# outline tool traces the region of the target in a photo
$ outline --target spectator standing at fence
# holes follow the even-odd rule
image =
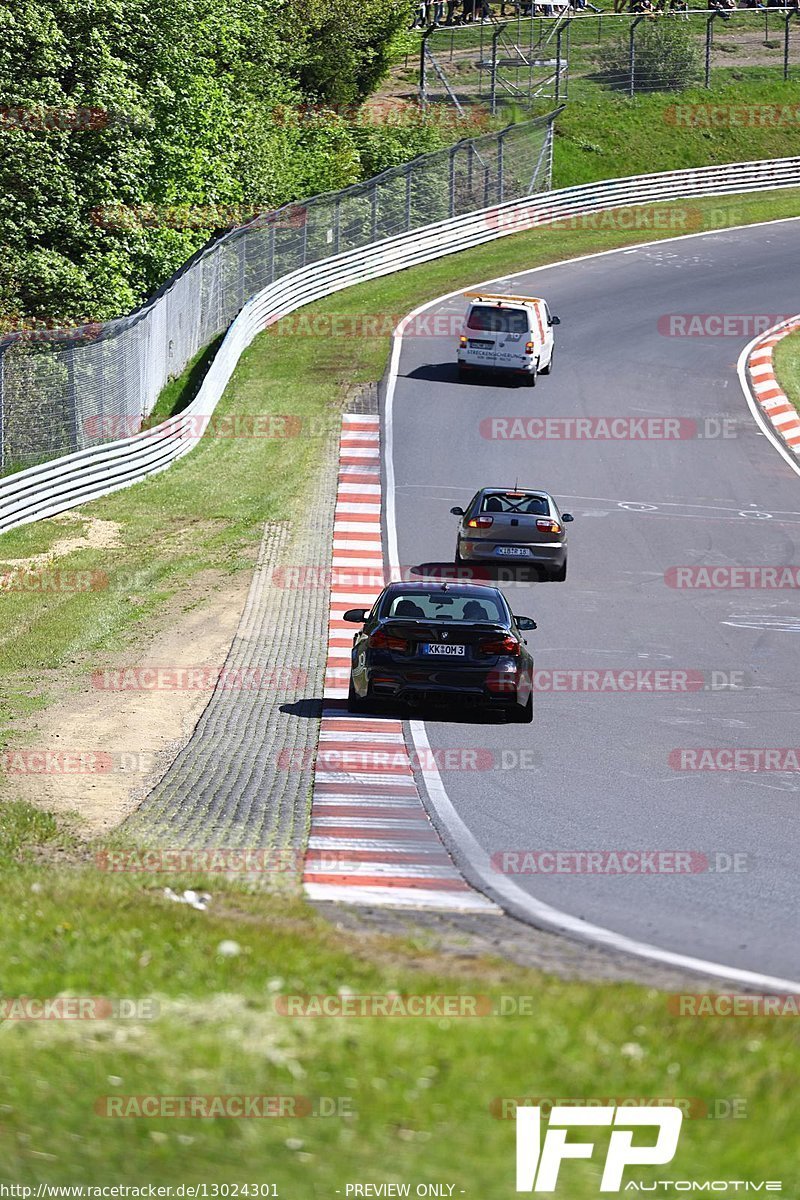
[[[463,0],[462,18],[464,24],[472,23],[474,15],[475,0]]]
[[[425,28],[427,24],[427,9],[428,5],[427,0],[419,0],[416,6],[414,19],[410,27],[411,29],[420,28]]]

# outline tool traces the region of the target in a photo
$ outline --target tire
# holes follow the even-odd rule
[[[554,347],[552,348],[550,359],[546,367],[541,367],[541,375],[548,375],[551,373],[552,369],[554,354]]]
[[[515,705],[507,711],[507,720],[511,723],[532,723],[533,719],[533,694],[532,691],[525,706]]]
[[[351,675],[348,689],[347,708],[350,713],[361,713],[366,711],[369,706],[368,698],[363,698],[359,696],[355,690]]]
[[[552,581],[561,582],[565,581],[567,577],[567,561],[565,557],[563,565],[559,568],[556,569],[551,572],[550,577]]]

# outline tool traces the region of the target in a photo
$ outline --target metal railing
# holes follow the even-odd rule
[[[0,340],[0,472],[23,467],[137,432],[169,379],[181,374],[189,362],[225,330],[250,297],[300,268],[454,217],[550,186],[550,155],[543,155],[555,113],[460,142],[386,171],[368,181],[268,213],[228,233],[193,258],[141,309],[120,319],[40,337],[14,333]],[[111,209],[102,219],[113,222],[137,215]],[[539,162],[542,168],[534,180],[531,164]],[[170,223],[169,210],[154,219]]]
[[[654,69],[639,51],[649,35],[661,26],[675,24],[687,34],[694,51],[694,68],[685,78],[707,87],[741,79],[785,81],[800,74],[800,11],[792,6],[726,10],[690,7],[686,0],[664,0],[664,11],[646,14],[565,10],[554,16],[526,15],[509,0],[504,0],[501,11],[496,10],[490,23],[460,25],[441,23],[420,31],[421,47],[418,89],[423,107],[454,106],[460,111],[476,109],[494,113],[504,107],[527,108],[548,97],[558,103],[585,95],[588,81],[632,95],[670,89],[669,77]],[[617,52],[609,63],[608,54],[615,47]]]
[[[537,194],[492,205],[321,260],[288,273],[249,299],[229,328],[194,400],[184,412],[147,432],[94,447],[0,480],[0,532],[62,511],[124,487],[164,469],[196,446],[244,350],[260,331],[297,308],[352,285],[478,245],[523,229],[551,224],[607,210],[674,199],[752,192],[800,186],[800,157],[708,167],[611,180]]]

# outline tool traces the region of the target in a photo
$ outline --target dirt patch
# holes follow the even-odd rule
[[[3,567],[18,570],[32,570],[77,551],[85,549],[97,549],[106,550],[119,548],[121,527],[119,523],[92,517],[83,517],[77,510],[56,516],[50,519],[53,525],[75,526],[80,525],[84,527],[80,534],[70,537],[60,538],[46,551],[22,558],[1,560]]]
[[[208,570],[194,577],[192,590],[176,596],[148,621],[147,642],[143,631],[132,646],[107,661],[92,663],[76,691],[74,668],[65,684],[65,697],[17,726],[20,738],[6,750],[6,793],[71,820],[79,837],[105,836],[127,818],[158,782],[189,737],[212,694],[214,677],[223,666],[242,612],[250,584],[250,571],[243,571],[234,576]]]

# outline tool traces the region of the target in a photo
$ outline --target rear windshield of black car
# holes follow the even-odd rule
[[[546,498],[533,494],[517,495],[491,494],[482,498],[479,510],[482,513],[508,513],[516,515],[527,515],[546,516],[550,514],[549,504]]]
[[[491,594],[444,593],[440,590],[421,589],[389,597],[384,602],[383,617],[390,617],[452,621],[457,622],[486,621],[507,625],[507,615],[497,597]]]
[[[488,332],[522,334],[527,333],[530,326],[529,314],[524,309],[500,308],[479,305],[472,308],[467,321],[467,329]]]

